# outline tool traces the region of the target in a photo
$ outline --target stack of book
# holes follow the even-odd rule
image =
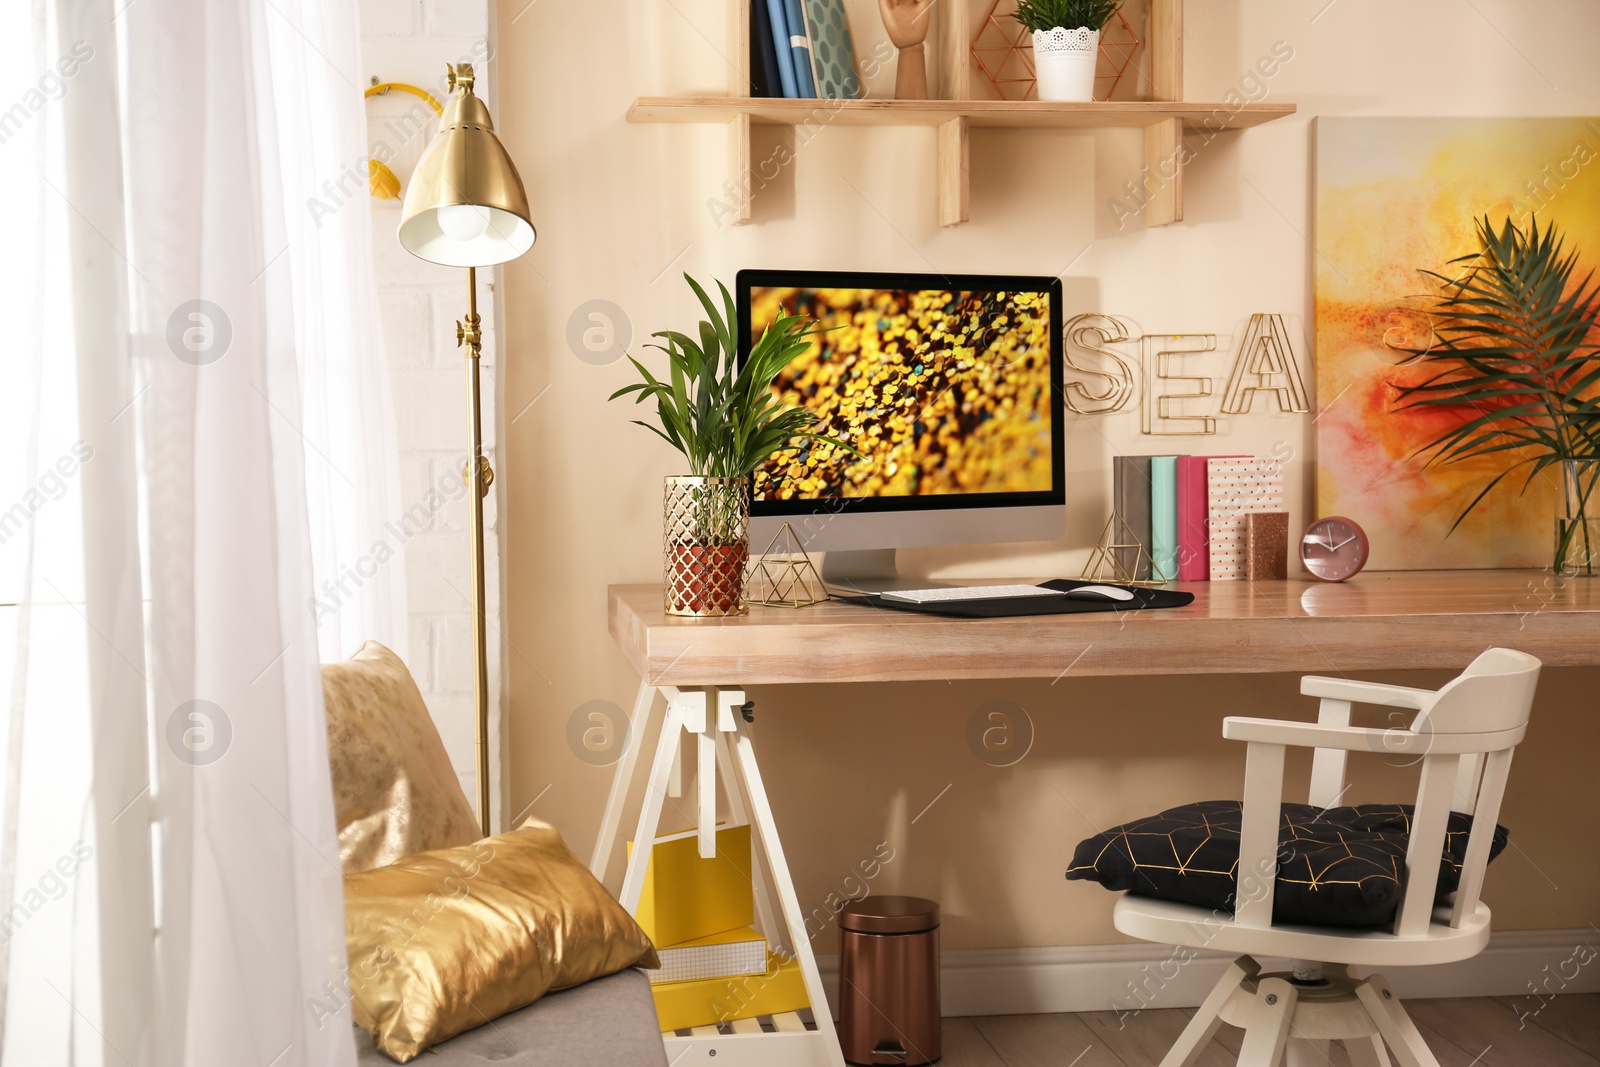
[[[844,0],[751,0],[750,72],[752,97],[854,99],[862,95],[855,67],[853,43],[844,10]]]
[[[809,1004],[797,961],[771,950],[764,936],[755,929],[750,825],[724,826],[717,831],[717,856],[701,860],[695,830],[658,837],[652,850],[636,918],[657,947],[662,966],[650,974],[661,1030],[668,1032],[736,1020],[799,1010]]]
[[[1285,509],[1281,463],[1272,458],[1184,456],[1118,456],[1113,462],[1113,505],[1119,522],[1112,539],[1119,545],[1141,545],[1116,549],[1117,567],[1137,581],[1172,581],[1229,580],[1245,578],[1247,515],[1252,512],[1280,512]]]

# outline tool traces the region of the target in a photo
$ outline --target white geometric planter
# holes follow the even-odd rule
[[[1093,101],[1095,74],[1099,51],[1100,31],[1081,28],[1070,29],[1056,27],[1046,31],[1033,32],[1034,58],[1039,101],[1088,102]]]

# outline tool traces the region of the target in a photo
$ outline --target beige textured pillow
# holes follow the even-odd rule
[[[342,866],[347,874],[384,866],[415,853],[469,844],[480,838],[478,823],[457,778],[419,690],[404,663],[387,647],[369,640],[349,661],[322,666],[331,771]]]

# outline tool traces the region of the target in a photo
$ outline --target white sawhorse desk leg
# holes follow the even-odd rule
[[[641,683],[634,705],[622,754],[614,774],[590,866],[591,871],[598,880],[604,883],[619,828],[622,812],[626,804],[628,791],[635,774],[638,756],[652,716],[658,690],[647,683]],[[668,689],[668,699],[677,691]]]
[[[676,1067],[843,1067],[843,1058],[798,899],[783,852],[749,734],[739,710],[745,699],[742,691],[708,688],[695,690],[664,689],[667,706],[633,840],[649,841],[658,836],[662,811],[682,745],[693,734],[698,774],[696,800],[702,856],[715,855],[715,775],[721,769],[733,821],[750,820],[773,880],[784,922],[782,932],[774,924],[759,855],[752,855],[753,892],[763,933],[776,945],[786,939],[795,954],[812,1008],[816,1030],[796,1029],[793,1019],[783,1019],[775,1033],[764,1033],[744,1022],[733,1024],[733,1034],[718,1034],[714,1027],[699,1027],[687,1037],[666,1036],[669,1058]],[[618,767],[590,868],[603,882],[656,693],[654,687],[642,686],[634,710],[629,747]],[[638,910],[649,849],[635,848],[629,859],[619,900],[631,914]]]

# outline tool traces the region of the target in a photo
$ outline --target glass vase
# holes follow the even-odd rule
[[[750,480],[690,476],[670,476],[665,479],[664,502],[664,608],[669,616],[718,617],[747,614],[744,580],[749,551],[748,540]]]
[[[1597,490],[1597,481],[1600,477],[1600,459],[1580,459],[1561,461],[1561,489],[1555,526],[1555,549],[1554,568],[1557,575],[1563,577],[1594,577],[1600,573],[1600,494]]]

